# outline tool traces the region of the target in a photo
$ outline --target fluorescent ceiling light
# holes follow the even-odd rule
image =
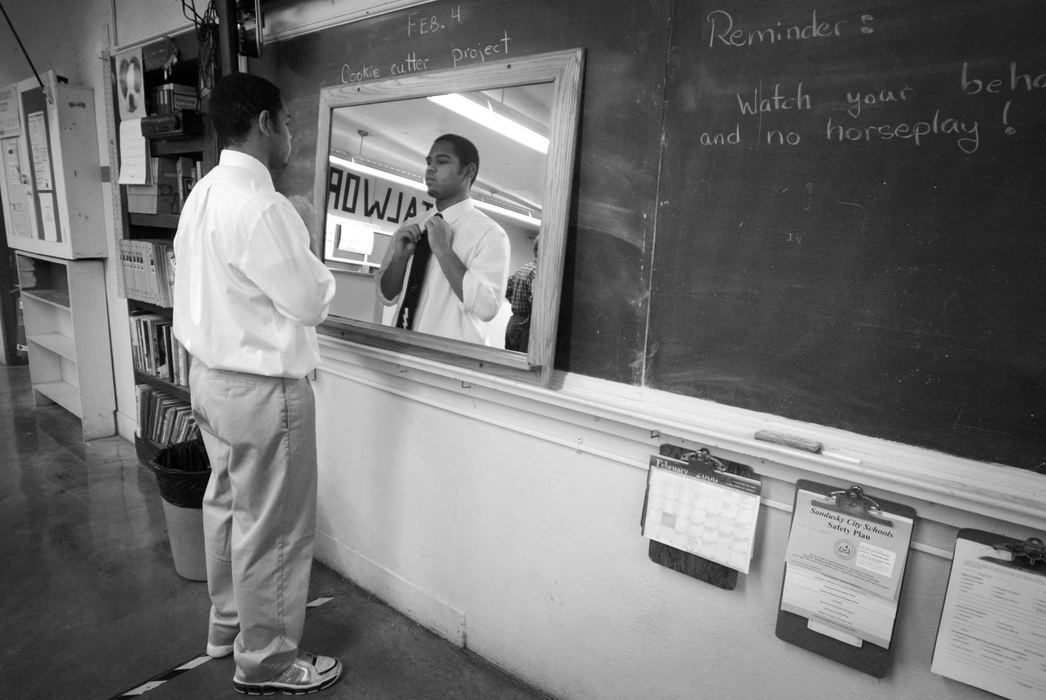
[[[473,200],[476,207],[487,210],[502,216],[514,219],[534,227],[540,227],[541,220],[535,217],[482,201],[483,200]]]
[[[392,182],[423,192],[427,194],[427,188],[423,182],[410,179],[403,176],[360,163],[335,156],[330,154],[329,163],[350,169],[362,174],[368,175]],[[532,216],[474,198],[474,203],[477,208],[485,209],[498,215],[514,219],[531,226],[540,227],[541,220]]]
[[[329,159],[330,163],[351,169],[357,172],[375,177],[402,185],[422,192],[427,193],[427,188],[422,180],[415,180],[393,173],[353,161],[347,160],[330,154]]]
[[[547,154],[549,146],[549,139],[505,116],[496,112],[489,106],[485,107],[459,94],[447,94],[428,97],[428,99],[477,123],[504,135],[542,154]]]

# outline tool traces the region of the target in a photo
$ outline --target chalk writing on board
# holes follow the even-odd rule
[[[892,103],[908,101],[909,93],[914,92],[913,88],[906,86],[898,90],[892,89],[885,89],[865,91],[858,90],[846,91],[847,114],[856,119],[861,116],[862,107],[872,107]]]
[[[963,92],[970,96],[982,93],[995,94],[1024,91],[1029,92],[1036,90],[1046,90],[1046,69],[1037,74],[1027,72],[1018,66],[1016,60],[1009,63],[1009,73],[1003,78],[995,77],[991,78],[971,77],[967,61],[962,63],[961,85]]]
[[[922,120],[906,121],[855,126],[835,123],[832,117],[828,118],[825,129],[825,139],[830,142],[849,143],[886,141],[895,140],[907,140],[919,147],[931,137],[944,136],[954,137],[956,146],[964,153],[972,154],[978,150],[980,143],[980,132],[978,120],[969,122],[957,117],[942,115],[939,109],[934,111],[932,116]]]
[[[404,56],[385,65],[365,63],[358,65],[347,63],[342,65],[339,77],[341,84],[349,84],[380,79],[389,76],[402,76],[429,70],[431,57],[419,54],[417,48],[412,47]],[[512,39],[507,29],[502,29],[500,36],[485,38],[481,40],[470,40],[466,43],[450,46],[449,57],[453,67],[504,59],[509,55]],[[443,34],[464,23],[460,5],[456,5],[444,14],[413,12],[407,14],[405,31],[407,38],[413,40],[436,39],[436,35]]]
[[[972,76],[968,62],[963,61],[960,82],[962,92],[968,96],[1030,93],[1036,90],[1046,90],[1046,70],[1040,69],[1040,73],[1028,72],[1015,61],[1009,63],[1008,70],[1004,77],[991,76],[989,68],[981,68],[982,72]],[[1008,99],[1002,109],[1001,119],[1004,135],[1013,136],[1018,132],[1011,120],[1015,115],[1012,109],[1014,99]]]
[[[505,58],[509,52],[509,46],[511,39],[506,28],[501,37],[490,41],[481,41],[469,46],[454,47],[451,52],[453,66],[457,67],[460,65],[479,62],[483,63],[489,60],[499,60]]]
[[[429,66],[429,58],[419,58],[416,51],[410,51],[404,59],[399,62],[395,62],[390,65],[390,71],[393,76],[402,75],[428,70]]]
[[[379,79],[386,75],[397,76],[429,70],[430,57],[420,57],[416,50],[412,50],[401,60],[393,62],[386,68],[370,64],[358,66],[343,64],[340,74],[340,83],[348,84]],[[453,67],[477,63],[484,63],[489,60],[501,60],[509,55],[511,37],[506,29],[501,37],[492,41],[482,41],[470,46],[453,47],[450,52]]]
[[[780,21],[770,27],[745,28],[738,25],[730,13],[724,10],[711,10],[705,19],[710,26],[709,48],[722,47],[741,48],[762,45],[770,45],[787,41],[804,41],[839,37],[843,35],[845,25],[849,24],[849,20],[823,21],[818,17],[816,8],[812,11],[809,23],[805,21],[801,24],[786,24]],[[862,33],[871,33],[870,23],[873,18],[869,15],[861,15]]]
[[[885,110],[903,103],[916,103],[919,97],[914,87],[894,85],[844,90],[845,114],[829,115],[823,125],[822,137],[828,144],[904,142],[917,147],[939,139],[950,139],[959,150],[968,155],[976,153],[981,145],[982,122],[967,115],[953,113],[932,105],[914,118],[872,117],[876,109]],[[772,146],[798,146],[805,137],[797,131],[767,127],[762,116],[787,112],[810,112],[817,103],[815,87],[801,80],[793,84],[776,82],[769,86],[760,82],[756,85],[733,93],[739,117],[757,117],[755,142]],[[980,67],[977,74],[971,71],[969,62],[963,60],[958,75],[958,86],[966,96],[1018,95],[1046,89],[1046,71],[1036,73],[1021,69],[1016,61],[1011,61],[1004,75],[992,73],[992,67]],[[699,143],[704,146],[738,146],[751,142],[753,135],[742,130],[741,121],[729,126],[700,133]],[[1014,123],[1013,99],[1008,99],[1001,108],[1001,125],[1006,136],[1018,133]]]
[[[340,81],[344,84],[376,79],[383,77],[381,69],[373,65],[365,64],[360,67],[355,67],[349,64],[343,64],[340,74]]]
[[[435,14],[424,14],[420,12],[410,12],[407,16],[407,37],[411,38],[445,31],[453,25],[462,23],[462,18],[460,5],[455,5],[446,15],[442,16]]]
[[[766,113],[793,110],[799,111],[812,109],[811,95],[804,92],[803,84],[800,80],[794,94],[782,94],[780,83],[775,83],[772,90],[767,95],[761,86],[752,90],[750,100],[747,93],[743,97],[740,92],[736,94],[741,115],[754,115],[758,113]]]
[[[755,145],[798,147],[806,138],[834,144],[888,144],[919,148],[937,141],[949,142],[968,156],[982,148],[982,132],[991,123],[980,110],[978,120],[961,108],[940,106],[935,99],[919,111],[917,90],[898,79],[895,84],[844,90],[846,114],[829,114],[820,124],[810,121],[798,126],[791,122],[788,129],[773,128],[773,114],[810,112],[818,103],[817,86],[802,80],[792,84],[768,81],[733,92],[740,120],[730,125],[713,125],[698,136],[698,142],[707,148]],[[874,16],[862,13],[857,21],[819,15],[816,8],[799,20],[764,20],[752,25],[722,9],[712,9],[704,18],[708,48],[771,47],[778,43],[833,39],[856,30],[865,35],[874,33]],[[1009,137],[1017,134],[1022,111],[1014,102],[1019,95],[1046,89],[1046,69],[1030,69],[1013,59],[1005,68],[964,61],[957,63],[957,86],[966,97],[1008,96],[999,113],[1002,133]],[[890,106],[911,105],[904,114],[889,114]],[[834,105],[839,95],[832,95]]]

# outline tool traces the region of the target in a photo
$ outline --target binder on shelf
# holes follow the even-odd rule
[[[1013,700],[1038,700],[1046,696],[1046,595],[1046,546],[1041,538],[1015,539],[976,529],[962,529],[958,532],[931,664],[932,672]]]
[[[870,496],[858,485],[843,488],[800,479],[797,483],[776,628],[776,637],[878,678],[886,676],[892,657],[892,643],[915,515],[912,507]]]
[[[170,240],[158,239],[141,240],[123,239],[120,242],[120,255],[124,281],[124,293],[127,298],[142,301],[169,308],[173,305],[174,261],[173,247]]]

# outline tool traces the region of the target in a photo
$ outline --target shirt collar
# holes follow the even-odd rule
[[[272,177],[270,172],[266,165],[253,156],[242,152],[227,149],[223,149],[220,154],[219,160],[219,164],[228,166],[244,168],[256,177],[261,177],[267,182],[272,183]]]
[[[474,201],[470,198],[466,199],[451,206],[446,208],[440,212],[444,219],[451,223],[459,219],[475,209]],[[433,210],[430,215],[434,216],[437,212]]]

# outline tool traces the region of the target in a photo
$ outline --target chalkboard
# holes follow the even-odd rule
[[[319,88],[329,85],[390,77],[394,71],[448,69],[482,59],[472,48],[504,40],[512,57],[579,47],[586,49],[586,73],[555,363],[558,369],[654,388],[982,460],[1033,469],[1046,463],[1046,310],[1046,92],[1046,3],[1038,0],[830,3],[754,0],[551,3],[532,0],[437,2],[266,45],[252,69],[279,83],[294,117],[295,157],[276,185],[287,194],[311,191]]]
[[[653,270],[645,382],[652,387],[979,459],[1032,469],[1046,461],[1046,3],[1034,0],[830,3],[720,2],[677,2]]]

